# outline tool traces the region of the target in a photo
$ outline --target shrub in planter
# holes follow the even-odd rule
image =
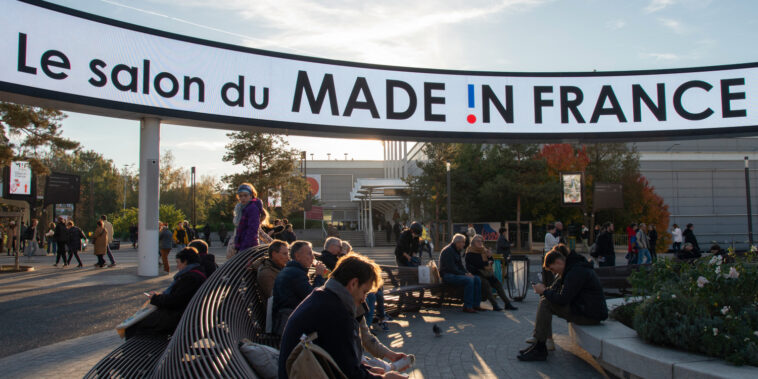
[[[651,343],[676,347],[725,359],[731,363],[758,365],[758,266],[752,262],[753,256],[737,259],[733,263],[724,264],[720,256],[709,256],[690,263],[661,260],[648,269],[634,273],[631,280],[635,293],[648,297],[634,312],[634,328],[643,339]]]
[[[626,303],[615,308],[611,311],[609,316],[613,319],[620,322],[630,328],[634,328],[633,323],[634,315],[636,310],[642,302],[641,301],[637,302],[632,302]]]

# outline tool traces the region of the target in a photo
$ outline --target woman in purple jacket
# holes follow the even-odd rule
[[[242,251],[250,247],[258,246],[259,242],[258,237],[258,232],[260,225],[260,221],[263,214],[263,205],[260,199],[257,198],[257,192],[251,183],[244,183],[239,186],[237,193],[237,197],[241,211],[241,217],[236,230],[235,241],[234,241],[237,251]]]

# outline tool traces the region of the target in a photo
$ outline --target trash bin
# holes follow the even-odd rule
[[[522,301],[526,296],[529,286],[529,260],[527,256],[523,255],[512,255],[507,264],[507,274],[505,278],[506,287],[509,297],[515,301]]]

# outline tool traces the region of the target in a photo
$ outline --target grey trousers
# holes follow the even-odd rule
[[[601,321],[592,319],[572,311],[569,305],[558,305],[550,302],[545,297],[541,297],[536,316],[534,333],[533,335],[538,342],[543,342],[552,337],[552,316],[555,315],[566,320],[566,321],[580,325],[597,325]]]

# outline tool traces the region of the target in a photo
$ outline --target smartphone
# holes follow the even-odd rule
[[[144,292],[143,291],[143,295],[148,296],[146,297],[151,297],[152,295],[150,293]]]

